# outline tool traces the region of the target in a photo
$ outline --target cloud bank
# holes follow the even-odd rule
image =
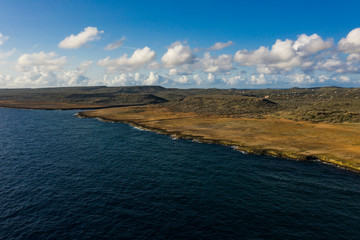
[[[337,42],[331,38],[325,39],[317,34],[300,34],[294,39],[277,39],[268,46],[260,46],[254,49],[239,48],[233,54],[225,53],[224,48],[235,45],[233,41],[223,42],[217,42],[209,48],[192,48],[191,43],[176,41],[159,51],[160,55],[148,46],[137,48],[130,54],[122,53],[117,55],[117,51],[108,52],[123,46],[125,36],[106,45],[100,41],[95,44],[104,44],[100,49],[107,54],[97,58],[83,59],[75,64],[71,62],[74,57],[60,56],[54,51],[47,52],[41,51],[30,53],[23,53],[15,49],[4,51],[0,49],[0,65],[7,65],[3,69],[12,69],[17,73],[13,75],[0,71],[0,83],[2,87],[76,86],[81,85],[163,85],[167,86],[240,87],[279,87],[333,85],[360,86],[360,28],[355,28]],[[90,42],[97,40],[103,32],[94,27],[88,27],[76,35],[72,34],[60,42],[58,46],[65,49],[77,49],[84,46]],[[0,33],[0,46],[10,38]],[[124,48],[118,50],[124,51]]]
[[[309,36],[305,34],[301,34],[296,41],[288,40],[290,39],[282,40],[278,39],[272,46],[271,49],[262,46],[256,50],[250,51],[246,50],[240,50],[235,53],[234,61],[243,66],[256,66],[259,73],[268,74],[282,73],[292,71],[296,67],[307,69],[311,68],[315,63],[310,57],[322,51],[331,48],[333,45],[333,40],[329,39],[325,41],[319,36],[316,34]]]

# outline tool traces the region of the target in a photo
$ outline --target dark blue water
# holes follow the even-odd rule
[[[223,146],[196,143],[186,140],[173,141],[170,137],[135,129],[125,124],[100,122],[94,119],[79,119],[73,116],[76,111],[43,111],[0,109],[0,239],[360,239],[360,175],[316,162],[300,162],[263,156],[245,155]]]

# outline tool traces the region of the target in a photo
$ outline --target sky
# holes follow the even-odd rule
[[[136,1],[54,0],[50,1],[0,0],[0,88],[28,88],[78,86],[104,86],[160,85],[166,87],[189,88],[279,88],[333,86],[348,87],[360,87],[360,1],[282,1],[225,1],[187,1]]]

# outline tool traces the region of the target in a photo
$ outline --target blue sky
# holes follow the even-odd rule
[[[100,85],[114,86],[131,85],[160,85],[168,87],[266,88],[311,87],[332,85],[356,87],[360,87],[360,20],[359,15],[360,3],[356,1],[185,1],[178,2],[172,1],[35,1],[5,0],[0,2],[0,88],[71,86]]]

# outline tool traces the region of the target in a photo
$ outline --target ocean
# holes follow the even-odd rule
[[[103,122],[93,119],[81,119],[74,117],[75,111],[55,111],[8,109],[0,108],[0,239],[8,240],[15,239],[360,239],[360,174],[314,161],[297,161],[258,155],[247,155],[225,146],[198,143],[182,139],[174,141],[171,137],[137,129],[126,124]]]

